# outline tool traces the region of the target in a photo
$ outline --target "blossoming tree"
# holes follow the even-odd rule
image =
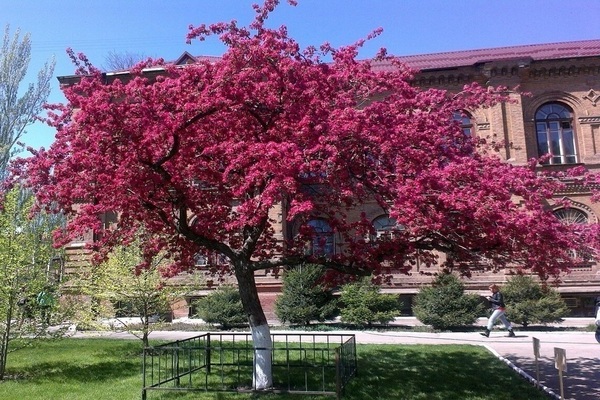
[[[150,60],[133,67],[126,78],[109,81],[82,56],[73,57],[79,67],[79,82],[63,89],[68,102],[55,107],[48,120],[58,130],[52,146],[14,164],[16,173],[36,193],[39,206],[71,213],[67,228],[55,237],[60,245],[91,229],[103,232],[94,245],[101,256],[117,244],[130,242],[140,228],[153,233],[153,240],[144,243],[147,257],[166,249],[173,260],[171,274],[194,267],[194,256],[216,254],[228,262],[220,267],[235,275],[256,348],[270,348],[270,332],[255,285],[255,271],[309,262],[346,274],[371,275],[390,265],[406,271],[417,260],[433,264],[442,253],[447,267],[466,271],[475,265],[496,269],[511,265],[533,270],[544,277],[558,274],[569,263],[574,237],[543,206],[554,190],[554,183],[537,177],[532,167],[515,167],[501,161],[483,140],[465,135],[453,116],[457,111],[479,109],[504,100],[504,88],[490,89],[468,84],[459,94],[411,86],[412,71],[381,51],[373,60],[359,62],[356,57],[363,42],[340,48],[324,47],[301,49],[284,28],[266,28],[266,18],[279,1],[266,0],[249,27],[240,27],[235,22],[189,28],[189,40],[216,35],[228,47],[222,57],[180,67]],[[374,228],[365,215],[353,219],[352,211],[375,204],[397,222],[396,232],[385,240],[373,241]],[[325,218],[342,243],[334,254],[307,251],[307,242],[319,247],[318,237],[307,221],[315,217]],[[270,351],[257,351],[254,387],[267,389],[271,384]],[[119,220],[111,229],[102,228],[98,215],[117,211]],[[383,62],[394,68],[373,68]]]

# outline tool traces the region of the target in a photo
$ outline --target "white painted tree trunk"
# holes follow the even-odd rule
[[[272,340],[268,324],[251,327],[251,331],[253,342],[255,348],[254,357],[253,380],[253,385],[256,390],[262,390],[271,388],[273,384],[272,379]]]

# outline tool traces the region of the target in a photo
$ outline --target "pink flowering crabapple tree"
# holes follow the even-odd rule
[[[434,265],[440,253],[446,254],[445,267],[468,273],[473,266],[497,269],[510,265],[532,270],[543,277],[556,276],[569,265],[575,237],[543,206],[554,190],[555,182],[537,177],[533,167],[515,167],[501,161],[483,140],[465,135],[453,117],[456,111],[488,107],[505,100],[505,88],[490,89],[468,84],[458,93],[412,87],[413,72],[382,51],[372,60],[356,61],[363,41],[339,49],[326,45],[301,49],[284,28],[267,28],[265,20],[279,1],[269,0],[256,7],[256,19],[246,28],[231,22],[190,28],[188,40],[217,36],[228,47],[222,57],[180,67],[148,59],[131,69],[126,79],[109,80],[82,56],[71,55],[78,67],[79,81],[63,90],[68,103],[55,106],[47,121],[57,130],[55,143],[14,164],[15,176],[36,193],[39,206],[51,211],[63,210],[70,216],[67,228],[56,235],[56,245],[64,244],[91,229],[102,233],[94,244],[100,259],[115,245],[131,242],[140,229],[152,235],[144,244],[147,258],[167,250],[173,260],[171,274],[193,268],[196,254],[218,255],[228,261],[218,271],[235,275],[256,348],[271,347],[269,326],[260,303],[255,280],[255,271],[296,265],[302,262],[319,263],[340,274],[361,275],[379,274],[390,266],[407,272],[417,260]],[[364,215],[352,219],[352,211],[374,204],[399,223],[394,235],[382,241],[369,240],[374,228]],[[318,244],[307,220],[324,217],[343,244],[333,255],[307,252],[307,243]],[[269,351],[257,352],[254,385],[256,389],[272,386]],[[98,215],[115,211],[119,216],[116,226],[103,230]],[[395,66],[391,69],[372,68],[382,62]]]

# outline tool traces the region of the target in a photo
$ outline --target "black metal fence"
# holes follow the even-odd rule
[[[223,391],[250,392],[256,389],[253,385],[253,361],[255,352],[266,349],[253,347],[251,333],[208,333],[191,338],[145,348],[143,359],[143,380],[142,399],[146,400],[150,391],[203,391],[210,392]],[[268,390],[274,392],[331,395],[340,399],[347,384],[357,373],[356,343],[354,334],[280,334],[271,334],[273,344],[272,361],[273,388]]]

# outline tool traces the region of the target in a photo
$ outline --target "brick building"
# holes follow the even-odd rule
[[[508,94],[514,101],[478,111],[461,120],[466,133],[508,143],[501,155],[506,162],[522,166],[530,159],[549,152],[553,155],[541,169],[562,170],[579,164],[591,170],[600,169],[600,40],[583,41],[520,46],[452,52],[401,57],[406,64],[420,71],[415,78],[415,84],[424,88],[437,88],[458,92],[466,83],[477,82],[481,85],[519,87],[519,91]],[[571,308],[573,316],[590,316],[593,311],[593,298],[600,293],[600,269],[596,263],[591,261],[580,266],[564,277],[558,289]],[[573,182],[567,182],[564,192],[557,194],[557,198],[569,200],[572,206],[566,209],[554,204],[549,204],[556,216],[568,223],[597,223],[600,212],[600,204],[591,203],[590,192]],[[390,286],[383,288],[387,292],[395,293],[409,301],[417,293],[420,286],[429,284],[431,276],[420,274],[418,265],[411,275],[395,275]],[[257,280],[267,316],[272,317],[272,305],[280,287],[279,274],[272,271],[260,271]],[[468,290],[477,293],[486,293],[489,283],[504,283],[510,271],[499,273],[479,273],[464,281]],[[386,219],[375,209],[365,211],[375,224],[385,230]],[[75,254],[81,254],[81,242],[73,244],[67,251],[72,256],[67,265],[77,265]],[[193,63],[206,57],[195,57],[185,52],[175,63],[181,65]],[[281,210],[272,210],[281,222],[281,235],[286,233],[285,218],[281,218]],[[62,85],[72,84],[78,77],[67,76],[58,78]],[[109,80],[125,75],[127,71],[106,74]],[[182,303],[175,315],[187,314],[187,304]],[[390,64],[380,63],[374,66],[381,69],[391,68]],[[194,294],[198,296],[208,293],[208,288]],[[91,235],[83,241],[94,240]]]
[[[518,87],[520,92],[509,94],[515,101],[475,112],[470,119],[462,122],[475,135],[504,141],[508,144],[501,155],[505,161],[517,165],[523,165],[530,159],[549,152],[554,155],[542,169],[560,170],[580,164],[593,171],[600,167],[600,40],[585,41],[507,47],[401,57],[408,65],[421,71],[415,79],[417,85],[425,88],[432,87],[455,91],[467,83],[475,81],[482,85]],[[557,288],[572,309],[573,315],[593,315],[593,296],[600,294],[600,270],[596,262],[588,262],[562,278],[563,283]],[[557,194],[557,198],[568,199],[571,205],[569,210],[550,204],[557,217],[571,223],[598,223],[600,205],[590,202],[590,192],[575,183],[568,182],[564,192]],[[468,290],[484,293],[490,282],[505,282],[507,275],[481,274],[465,281]],[[412,296],[423,283],[423,278],[416,274],[411,277],[400,277],[394,281],[394,290]],[[382,63],[381,68],[388,68]]]

